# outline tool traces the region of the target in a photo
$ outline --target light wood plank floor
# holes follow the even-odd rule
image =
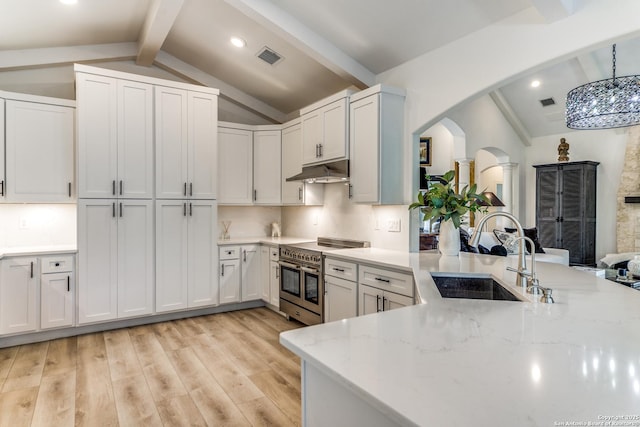
[[[279,344],[279,332],[303,326],[295,321],[290,322],[265,307],[179,320],[85,335],[29,345],[0,349],[0,426],[183,426],[300,426],[300,360]]]

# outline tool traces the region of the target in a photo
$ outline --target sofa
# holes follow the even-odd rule
[[[569,264],[569,251],[565,249],[551,248],[547,248],[543,248],[545,253],[536,253],[535,256],[536,262],[547,262],[560,264],[568,266]],[[501,245],[501,243],[492,231],[487,231],[481,233],[479,245],[491,250],[492,246]],[[511,254],[507,256],[517,256],[517,254]]]

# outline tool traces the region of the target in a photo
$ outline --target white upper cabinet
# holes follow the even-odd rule
[[[281,201],[281,130],[260,130],[253,133],[253,153],[254,165],[253,174],[254,204],[280,205]]]
[[[78,164],[79,198],[152,198],[153,194],[153,85],[90,74],[76,73],[78,117]]]
[[[13,100],[6,100],[6,180],[1,191],[6,192],[6,202],[73,202],[73,184],[74,107]]]
[[[349,153],[348,146],[348,115],[349,111],[348,104],[351,91],[344,91],[301,110],[302,138],[302,163],[306,165],[348,158]]]
[[[234,204],[245,205],[253,203],[253,132],[249,130],[219,127],[218,132],[218,200],[220,204]]]
[[[302,131],[301,124],[298,122],[282,130],[282,204],[287,205],[300,205],[304,203],[304,183],[301,181],[286,182],[286,178],[299,174],[302,170]]]
[[[4,122],[5,118],[5,103],[4,99],[0,99],[0,196],[2,201],[6,196],[6,192],[5,167],[5,131],[4,133],[5,126]]]
[[[156,142],[156,197],[164,199],[186,198],[199,199],[215,199],[217,186],[217,96],[211,94],[196,92],[173,88],[159,86],[155,88]]]
[[[403,204],[402,175],[403,151],[402,147],[404,96],[400,90],[378,85],[352,96],[350,106],[350,177],[352,199],[357,203],[380,204]]]

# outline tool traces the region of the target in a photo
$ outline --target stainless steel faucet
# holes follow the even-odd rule
[[[518,238],[518,267],[516,271],[518,279],[516,284],[524,288],[528,287],[528,279],[531,275],[526,266],[526,258],[525,243],[524,239],[519,239],[524,236],[525,238],[523,229],[516,217],[509,213],[498,211],[489,214],[481,218],[469,241],[470,246],[478,246],[480,239],[481,231],[485,223],[491,218],[499,216],[505,217],[511,220],[516,227]]]

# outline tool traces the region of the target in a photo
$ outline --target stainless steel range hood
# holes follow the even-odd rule
[[[302,172],[286,179],[286,181],[302,181],[320,183],[331,183],[344,182],[349,179],[349,160],[341,160],[333,162],[303,167]]]

